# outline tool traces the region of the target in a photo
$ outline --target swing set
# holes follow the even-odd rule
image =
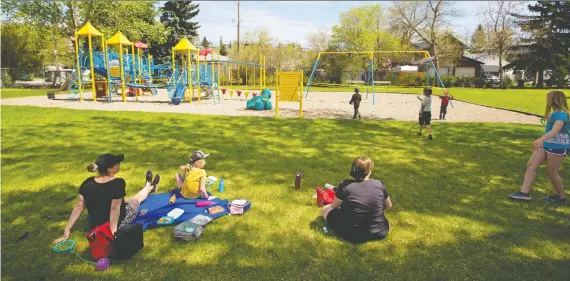
[[[375,68],[374,64],[376,55],[378,56],[390,54],[397,57],[401,57],[407,54],[412,55],[418,55],[423,57],[423,63],[425,63],[426,73],[425,77],[426,81],[426,85],[430,85],[429,76],[429,72],[430,64],[433,68],[437,81],[444,90],[446,90],[438,71],[434,64],[433,59],[427,51],[324,51],[319,53],[313,67],[305,89],[304,98],[308,97],[309,91],[312,83],[315,78],[318,67],[323,55],[347,55],[352,58],[355,55],[364,55],[366,59],[367,65],[365,76],[364,76],[367,87],[366,99],[368,99],[369,91],[372,95],[372,104],[375,105],[375,85],[383,81],[375,81],[374,77],[375,73]],[[383,62],[380,58],[378,62]],[[391,64],[391,59],[389,59],[389,60]]]

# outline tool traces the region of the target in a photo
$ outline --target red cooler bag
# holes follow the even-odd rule
[[[113,243],[114,237],[111,231],[109,222],[106,222],[105,224],[98,226],[91,230],[87,236],[89,243],[92,255],[95,260],[108,257],[112,254],[113,248]]]

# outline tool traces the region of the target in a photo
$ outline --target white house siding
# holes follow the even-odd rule
[[[456,67],[455,70],[455,76],[458,77],[474,77],[475,75],[475,67]]]

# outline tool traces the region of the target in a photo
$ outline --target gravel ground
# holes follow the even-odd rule
[[[170,105],[166,90],[159,90],[159,96],[140,96],[138,103],[134,97],[128,97],[126,102],[121,102],[121,96],[113,96],[113,102],[93,102],[91,93],[84,93],[84,101],[70,100],[67,95],[58,95],[55,100],[49,100],[45,96],[4,99],[0,102],[4,105],[17,105],[47,107],[55,107],[84,110],[131,111],[184,113],[215,115],[238,116],[275,116],[275,110],[259,111],[245,110],[245,97],[238,98],[235,93],[232,101],[227,94],[221,97],[221,103],[214,104],[213,99],[202,99],[200,103],[196,101],[191,104],[187,103],[176,105]],[[420,101],[416,99],[417,95],[378,93],[375,96],[375,105],[372,105],[372,96],[367,97],[364,93],[360,109],[363,119],[372,120],[389,120],[416,121],[420,105]],[[486,122],[532,124],[540,124],[539,118],[534,116],[476,105],[453,100],[454,109],[449,105],[446,121],[433,120],[439,122]],[[352,106],[348,104],[352,93],[324,92],[311,92],[303,103],[305,118],[351,118],[353,111]],[[299,114],[299,104],[292,102],[283,102],[279,104],[281,117],[297,118]],[[432,107],[432,118],[437,119],[439,112],[439,99],[434,96]],[[272,101],[275,108],[275,101],[273,96]]]

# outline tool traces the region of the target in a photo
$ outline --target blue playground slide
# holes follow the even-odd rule
[[[180,72],[181,71],[176,71],[172,76],[168,84],[168,95],[169,97],[173,102],[177,97],[179,101],[182,101],[184,94],[186,90],[186,82],[187,72],[185,68],[184,71]]]

